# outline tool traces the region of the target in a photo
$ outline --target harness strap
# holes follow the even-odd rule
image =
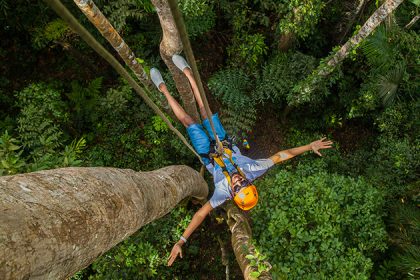
[[[211,154],[208,155],[213,159],[214,163],[215,162],[222,168],[222,172],[225,176],[228,182],[229,188],[230,186],[230,192],[233,199],[234,196],[232,189],[231,191],[232,183],[232,179],[229,173],[223,160],[223,155]],[[243,172],[235,162],[234,162],[232,156],[233,158],[232,150],[228,148],[224,148],[224,152],[228,155],[228,158],[230,162],[242,177],[246,178],[245,174]]]

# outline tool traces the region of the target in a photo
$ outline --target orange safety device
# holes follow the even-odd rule
[[[240,208],[243,210],[247,211],[253,208],[258,202],[258,194],[255,185],[250,185],[248,186],[243,188],[238,192],[235,194],[233,198],[235,202],[238,206]]]
[[[225,147],[223,155],[213,154],[210,155],[213,159],[222,169],[222,171],[226,178],[228,182],[230,189],[231,195],[233,199],[237,206],[243,210],[247,211],[253,208],[257,204],[258,200],[258,194],[255,185],[249,183],[244,186],[238,191],[235,194],[232,189],[232,180],[230,175],[223,160],[224,154],[227,154],[228,158],[231,163],[242,177],[248,182],[245,175],[232,159],[232,150]]]

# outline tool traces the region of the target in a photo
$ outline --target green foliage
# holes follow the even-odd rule
[[[226,69],[218,72],[209,80],[208,85],[212,92],[222,103],[227,105],[231,108],[237,109],[241,109],[250,103],[250,99],[246,94],[249,92],[251,84],[251,80],[242,70],[238,69]]]
[[[102,77],[95,79],[91,81],[85,86],[74,80],[71,84],[71,91],[68,93],[66,95],[69,100],[69,107],[71,108],[71,112],[72,122],[77,130],[81,131],[90,127],[97,121],[97,115],[93,113],[99,104],[99,100],[102,86]]]
[[[12,175],[17,173],[23,168],[25,164],[21,158],[22,151],[19,145],[20,144],[18,140],[13,138],[9,135],[6,130],[0,138],[0,176],[7,175]]]
[[[288,11],[285,17],[281,19],[279,24],[280,32],[285,33],[290,33],[294,34],[299,38],[304,38],[310,35],[312,31],[316,26],[321,16],[321,12],[325,5],[325,3],[321,0],[295,0],[291,1],[287,1],[288,5],[287,9]]]
[[[105,166],[111,166],[123,168],[130,168],[136,170],[151,170],[175,163],[180,163],[184,160],[192,160],[193,156],[177,137],[173,137],[173,134],[168,132],[168,128],[160,118],[153,115],[152,111],[133,93],[131,87],[126,84],[107,90],[106,95],[98,97],[93,111],[86,110],[86,116],[80,120],[85,124],[86,120],[96,120],[91,122],[91,126],[84,126],[84,130],[88,129],[89,133],[86,137],[95,144],[88,148],[86,159],[94,165]]]
[[[71,34],[71,31],[67,24],[61,19],[56,19],[46,24],[45,26],[36,28],[33,33],[32,42],[35,49],[41,49],[45,47],[52,42],[59,40],[59,41]]]
[[[7,0],[0,0],[0,12],[5,16],[7,16],[10,9],[10,8],[7,2],[9,1]]]
[[[416,170],[420,167],[420,143],[417,141],[412,143],[406,138],[398,139],[390,137],[381,137],[379,140],[379,146],[374,155],[370,160],[371,163],[366,172],[369,180],[374,183],[377,187],[385,190],[389,195],[394,196],[400,194],[404,194],[407,190],[405,183],[416,179],[418,175]],[[392,173],[388,171],[392,169]]]
[[[374,66],[380,68],[378,69],[388,68],[391,63],[395,60],[396,55],[396,51],[395,47],[391,45],[388,41],[389,39],[390,31],[385,28],[385,26],[381,25],[362,43],[361,47],[365,56],[366,56],[370,65]]]
[[[252,94],[254,100],[259,103],[272,102],[277,104],[286,99],[286,98],[291,92],[295,84],[301,79],[307,76],[316,66],[316,59],[298,52],[294,53],[280,53],[270,60],[263,68],[261,76],[258,80],[256,87]]]
[[[21,108],[17,119],[18,125],[19,138],[17,143],[22,146],[23,150],[19,151],[17,149],[8,164],[9,168],[13,169],[13,173],[20,172],[34,171],[58,167],[73,166],[77,166],[81,164],[81,158],[83,150],[86,144],[83,138],[74,141],[68,146],[64,145],[68,137],[64,134],[63,127],[68,121],[68,115],[65,109],[66,105],[62,99],[59,91],[48,85],[41,83],[36,84],[32,84],[16,94],[17,100],[17,107]],[[7,136],[5,133],[4,138],[6,144],[7,142]]]
[[[228,54],[230,58],[230,64],[234,67],[239,67],[243,69],[249,73],[253,70],[257,68],[258,64],[260,64],[264,56],[267,52],[268,48],[264,42],[265,38],[264,35],[258,33],[256,34],[245,34],[241,36],[234,38],[233,43],[228,49]]]
[[[191,238],[186,246],[182,246],[184,259],[176,261],[172,267],[166,266],[170,250],[192,218],[193,212],[182,207],[178,207],[166,216],[145,226],[132,236],[97,259],[92,266],[94,272],[88,279],[184,279],[187,274],[189,279],[199,279],[201,275],[196,275],[196,272],[203,271],[203,267],[194,269],[189,265],[193,259],[199,257],[200,253],[200,243],[197,239]],[[218,242],[215,240],[206,240],[209,242]],[[200,234],[207,234],[203,232]]]
[[[414,102],[407,102],[403,103],[395,104],[384,109],[381,113],[377,115],[375,122],[381,134],[387,137],[401,138],[408,135],[410,139],[419,139],[420,133],[420,121],[419,123],[420,115],[420,99]]]
[[[340,66],[336,67],[328,64],[328,61],[333,57],[334,53],[331,53],[330,55],[320,61],[319,66],[309,75],[303,80],[302,80],[294,85],[292,92],[288,97],[288,104],[295,106],[300,105],[307,103],[317,104],[323,101],[331,93],[329,89],[341,76]]]
[[[74,140],[70,145],[66,146],[64,150],[61,154],[63,158],[63,162],[62,166],[64,167],[73,166],[81,166],[79,165],[83,162],[79,158],[81,157],[83,152],[86,147],[86,141],[83,137],[78,140]]]
[[[187,30],[188,34],[190,38],[195,38],[207,32],[213,28],[215,24],[216,16],[213,6],[212,2],[207,0],[182,0],[178,2],[179,7],[182,12]]]
[[[47,164],[61,145],[61,140],[63,133],[58,123],[67,120],[67,114],[64,109],[65,106],[58,91],[44,84],[33,84],[20,91],[17,95],[17,106],[21,108],[18,118],[18,128],[20,140],[24,148],[30,150],[35,164],[34,170],[50,168],[54,165]]]
[[[420,228],[420,213],[412,200],[402,199],[390,206],[390,215],[388,224],[392,256],[390,260],[384,261],[381,265],[375,279],[418,279],[420,276],[418,255],[420,254],[420,244],[419,240]]]
[[[383,201],[381,194],[374,188],[361,178],[355,179],[334,174],[329,174],[324,171],[319,171],[319,165],[307,164],[301,164],[295,172],[282,170],[259,182],[260,203],[252,214],[254,222],[255,237],[262,249],[266,252],[273,267],[272,272],[274,278],[287,275],[287,279],[368,279],[371,272],[374,253],[385,249],[385,231],[381,216]]]
[[[150,0],[111,0],[113,1],[105,0],[101,0],[96,3],[107,17],[116,30],[120,31],[125,28],[129,19],[141,20],[146,16],[154,12],[154,7]]]
[[[374,93],[376,98],[382,100],[383,106],[388,106],[392,104],[397,100],[414,99],[414,95],[415,89],[410,87],[406,87],[407,83],[416,72],[412,72],[407,66],[412,57],[418,56],[419,52],[410,48],[409,45],[418,42],[419,37],[406,32],[401,32],[398,26],[392,25],[386,28],[383,24],[374,31],[362,44],[363,53],[366,57],[371,68],[371,73],[370,78],[366,84],[365,88]]]
[[[258,278],[262,273],[267,272],[271,269],[271,265],[266,261],[267,257],[267,256],[261,253],[258,248],[255,248],[254,252],[255,253],[246,255],[245,258],[249,260],[251,265],[249,266],[254,267],[255,271],[251,272],[250,275],[251,277]]]
[[[227,114],[223,118],[223,122],[230,135],[241,136],[250,131],[256,119],[256,111],[254,107],[254,103],[248,94],[250,92],[251,82],[250,78],[240,69],[226,69],[218,72],[210,79],[208,85],[212,92],[223,104],[223,114]]]

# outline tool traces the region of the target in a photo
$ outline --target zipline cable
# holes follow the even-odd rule
[[[148,96],[146,92],[151,93],[145,88],[143,89],[131,76],[121,64],[91,35],[89,31],[86,30],[70,12],[61,2],[60,0],[44,0],[70,27],[73,30],[80,35],[83,40],[96,52],[102,57],[124,78],[125,78],[130,85],[143,99],[150,108],[152,108],[155,113],[159,115],[168,126],[181,140],[199,159],[202,164],[204,164],[201,158],[198,154],[185,138],[171,123],[156,105]]]
[[[185,23],[183,19],[182,15],[178,7],[176,0],[168,0],[169,5],[176,25],[183,45],[185,54],[190,65],[194,76],[198,86],[200,95],[203,101],[205,110],[208,117],[209,122],[217,144],[217,153],[222,154],[224,150],[223,145],[220,141],[216,132],[214,126],[210,112],[210,108],[206,97],[199,72],[196,63],[195,59],[189,39],[186,29]]]

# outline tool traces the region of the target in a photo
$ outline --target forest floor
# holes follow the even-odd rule
[[[256,159],[268,158],[277,152],[281,149],[285,149],[284,144],[284,140],[283,129],[281,124],[278,119],[274,117],[268,112],[263,115],[259,115],[256,122],[254,130],[250,133],[247,139],[251,149],[247,150],[242,147],[241,150],[243,154],[251,158]]]

